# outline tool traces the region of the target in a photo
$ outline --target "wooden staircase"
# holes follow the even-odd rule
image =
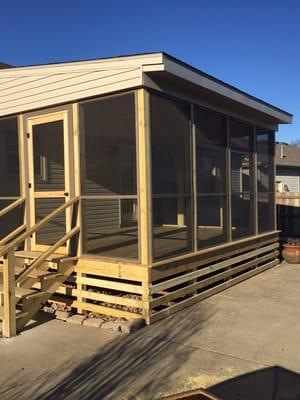
[[[53,295],[72,273],[78,258],[78,238],[80,230],[79,223],[79,198],[74,198],[61,206],[32,227],[8,242],[4,240],[1,241],[2,247],[0,247],[0,320],[2,320],[2,333],[4,337],[11,337],[24,328],[25,326]],[[27,250],[17,250],[21,243],[26,242],[26,239],[62,212],[68,207],[72,207],[71,230],[44,252],[31,251]],[[68,251],[66,255],[55,252],[66,243]]]

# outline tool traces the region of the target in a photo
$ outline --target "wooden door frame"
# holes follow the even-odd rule
[[[26,192],[27,203],[26,218],[27,227],[35,225],[35,198],[64,198],[66,201],[75,195],[74,157],[73,122],[73,121],[72,105],[46,109],[23,115],[23,132],[21,132],[23,145],[24,155],[23,164],[27,170],[27,174],[24,174],[23,179],[27,180],[26,184],[22,186]],[[33,152],[33,147],[32,126],[43,123],[63,120],[64,138],[64,159],[65,181],[65,191],[40,192],[35,192],[34,187]],[[26,248],[32,250],[43,251],[49,247],[48,245],[42,245],[36,244],[35,234],[26,244]],[[71,211],[69,208],[66,212],[66,232],[71,228]],[[68,248],[68,242],[66,247],[61,247],[58,252],[66,253]],[[64,192],[68,192],[68,196],[64,196]]]

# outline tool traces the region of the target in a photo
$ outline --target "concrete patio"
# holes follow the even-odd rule
[[[180,391],[203,387],[225,400],[246,399],[300,399],[300,344],[299,303],[300,295],[300,265],[290,265],[283,263],[277,267],[242,283],[138,332],[129,336],[123,334],[107,332],[101,329],[76,326],[53,320],[31,326],[18,337],[11,339],[0,339],[0,400],[57,399],[158,399],[165,395]]]

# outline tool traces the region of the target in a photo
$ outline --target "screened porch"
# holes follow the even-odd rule
[[[1,220],[1,233],[2,239],[25,221],[28,226],[32,226],[62,204],[75,196],[80,196],[80,256],[142,263],[143,246],[147,246],[148,261],[155,262],[212,248],[275,230],[274,185],[274,132],[254,124],[187,102],[158,93],[139,89],[30,113],[0,119],[1,162],[0,179],[0,200],[2,209],[22,197],[26,200]],[[62,236],[70,224],[70,215],[67,211],[31,237],[27,244],[34,250],[47,248]],[[146,129],[140,130],[141,119],[145,122]]]

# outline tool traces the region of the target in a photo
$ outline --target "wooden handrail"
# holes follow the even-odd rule
[[[5,215],[24,202],[25,202],[25,198],[22,197],[22,198],[17,199],[17,200],[10,204],[6,207],[4,209],[0,210],[0,217],[4,216]]]
[[[2,256],[6,254],[11,250],[12,250],[43,226],[45,225],[66,209],[78,201],[79,201],[80,197],[78,196],[71,199],[61,206],[59,207],[37,223],[32,227],[17,238],[5,246],[1,249],[0,250],[0,256]]]

